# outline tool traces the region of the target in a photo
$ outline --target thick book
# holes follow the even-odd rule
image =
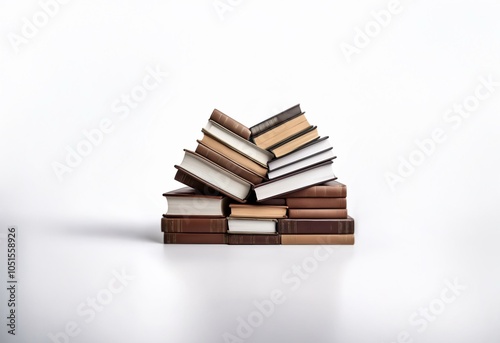
[[[305,116],[305,114],[301,114],[265,132],[260,135],[253,138],[253,142],[258,146],[264,149],[266,149],[283,141],[296,134],[305,130],[311,126]]]
[[[336,157],[333,152],[332,148],[318,154],[313,155],[309,157],[283,167],[276,169],[272,171],[269,171],[267,175],[269,179],[272,179],[289,174],[296,171],[316,164],[335,159]]]
[[[302,112],[299,104],[291,107],[251,127],[250,128],[251,134],[252,132],[252,137],[256,136],[280,124],[281,123],[286,121],[293,117],[301,114]]]
[[[206,146],[202,142],[198,141],[198,145],[195,152],[217,164],[222,167],[239,176],[255,185],[261,183],[264,179],[263,177],[241,165],[227,157]]]
[[[281,234],[353,234],[355,226],[354,219],[348,216],[346,219],[278,219],[277,231]]]
[[[336,177],[333,172],[332,165],[332,161],[326,161],[328,162],[321,163],[279,178],[264,182],[258,185],[254,186],[254,191],[256,196],[256,200],[259,201],[275,197],[281,198],[290,193],[304,188],[336,179]]]
[[[273,158],[273,154],[259,147],[253,143],[237,135],[231,131],[211,120],[209,120],[206,126],[201,130],[205,134],[209,134],[216,139],[245,156],[264,167],[267,168],[267,162]]]
[[[276,233],[276,229],[277,219],[246,218],[238,218],[228,217],[228,233],[251,233],[255,234],[266,233]]]
[[[227,233],[227,218],[199,217],[174,217],[164,216],[161,220],[161,231],[165,232],[174,233]]]
[[[276,234],[228,234],[228,244],[231,245],[277,245],[281,244],[280,235]]]
[[[209,119],[214,121],[243,138],[249,141],[251,134],[251,132],[249,128],[230,117],[217,109],[214,109]]]
[[[208,134],[204,134],[202,140],[198,142],[226,157],[238,164],[246,168],[260,176],[265,177],[267,172],[267,168],[262,166],[259,164],[246,157],[217,140]]]
[[[164,243],[167,244],[227,244],[227,233],[172,233],[164,232]]]
[[[269,151],[272,152],[275,157],[278,158],[283,156],[294,151],[304,145],[320,137],[316,126],[312,126],[307,129],[291,137],[286,140],[279,143],[278,144],[268,148]]]
[[[168,208],[166,214],[169,216],[202,216],[225,217],[229,212],[229,198],[225,196],[204,194],[202,192],[191,187],[183,187],[178,189],[167,192],[163,194],[167,201]]]
[[[258,202],[258,204],[265,205],[273,205],[286,206],[286,199],[284,198],[268,198],[270,199],[263,200]]]
[[[275,218],[273,219],[282,218],[286,218],[287,212],[287,206],[274,205],[267,205],[239,204],[230,204],[230,217],[255,218]]]
[[[284,245],[354,245],[354,234],[281,234],[281,244]]]
[[[288,218],[326,218],[339,219],[343,219],[348,218],[347,209],[291,209],[291,207],[288,211]]]
[[[324,136],[312,141],[302,146],[296,150],[279,158],[276,158],[268,162],[268,170],[271,171],[294,163],[318,154],[327,150],[331,150],[332,146],[329,140],[329,136]]]
[[[287,206],[291,209],[346,209],[347,203],[347,198],[331,198],[319,197],[317,198],[305,197],[302,198],[287,198],[286,200]]]
[[[175,168],[190,176],[209,188],[214,189],[240,202],[245,202],[251,190],[252,184],[248,181],[225,169],[204,157],[194,152],[184,149],[185,153],[184,158],[180,165],[175,165]],[[199,185],[185,184],[194,188],[199,187]],[[207,191],[204,186],[200,191]],[[176,178],[177,181],[183,182],[182,179]]]
[[[286,198],[301,197],[310,197],[314,198],[319,197],[347,197],[347,189],[346,185],[334,180],[322,184],[316,185],[304,188],[300,190],[286,194]]]

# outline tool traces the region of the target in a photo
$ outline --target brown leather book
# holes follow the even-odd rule
[[[227,234],[223,233],[164,233],[164,243],[167,244],[227,244]]]
[[[259,201],[258,204],[267,205],[271,205],[286,206],[286,199],[284,198],[270,198],[270,199]]]
[[[223,113],[217,109],[214,109],[209,119],[214,121],[223,126],[234,133],[245,139],[250,140],[251,132],[249,128]]]
[[[276,245],[281,244],[280,235],[276,234],[228,234],[228,244],[231,245]]]
[[[289,209],[288,214],[289,218],[303,218],[307,219],[312,218],[310,219],[318,218],[344,219],[348,217],[347,213],[347,209]]]
[[[309,198],[303,197],[305,198],[287,198],[286,200],[288,208],[303,209],[345,209],[347,204],[346,198]]]
[[[354,220],[351,216],[346,219],[278,219],[278,224],[277,229],[280,234],[353,234],[355,225]]]
[[[296,235],[292,234],[282,234],[281,237],[281,244],[286,245],[354,245],[354,234],[300,234]]]
[[[198,145],[195,152],[203,156],[224,168],[245,179],[255,185],[261,183],[264,179],[263,177],[241,165],[240,165],[235,161],[228,158],[208,147],[198,140]]]
[[[310,197],[314,198],[319,197],[347,197],[347,190],[346,185],[334,180],[321,184],[312,186],[287,194],[285,198],[293,198]]]
[[[161,231],[171,233],[227,233],[227,218],[195,217],[169,217],[164,215],[161,219]]]
[[[262,133],[273,128],[290,119],[301,114],[302,112],[299,104],[296,105],[277,114],[251,127],[250,128],[253,137],[257,136]]]

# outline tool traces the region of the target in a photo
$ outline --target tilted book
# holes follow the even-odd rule
[[[293,117],[301,114],[302,112],[299,104],[291,107],[251,127],[250,128],[253,137],[258,135],[280,124],[281,123],[286,121]]]
[[[223,113],[217,109],[214,109],[209,119],[214,121],[231,131],[245,139],[248,140],[250,139],[251,133],[250,129],[244,125],[240,123],[234,119]]]

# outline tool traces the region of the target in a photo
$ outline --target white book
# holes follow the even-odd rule
[[[268,164],[269,171],[271,171],[283,167],[314,155],[332,148],[332,146],[328,139],[330,137],[326,136],[318,139],[302,147],[301,148],[279,158],[271,161]]]
[[[228,217],[228,233],[239,233],[254,234],[263,233],[261,234],[275,233],[277,220],[273,219],[242,218],[234,218]]]
[[[267,168],[267,162],[271,160],[274,156],[271,152],[260,148],[256,145],[248,140],[245,139],[211,120],[210,119],[202,131],[209,134],[229,147],[245,156],[263,166]]]
[[[269,172],[268,173],[268,178],[273,179],[293,172],[321,162],[334,159],[335,157],[333,153],[333,149],[331,148],[325,151],[308,157],[274,170]]]

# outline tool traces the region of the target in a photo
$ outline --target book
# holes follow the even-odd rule
[[[317,198],[305,197],[302,198],[287,198],[286,200],[287,206],[291,209],[346,209],[347,203],[347,198],[323,198],[319,197]]]
[[[250,192],[252,185],[250,182],[234,174],[202,156],[194,152],[184,149],[185,153],[184,158],[180,165],[175,165],[175,168],[195,179],[200,183],[196,185],[190,184],[185,184],[194,188],[200,187],[200,184],[206,186],[230,197],[240,202],[245,202]],[[206,191],[205,186],[201,189],[197,188],[201,191]],[[178,181],[182,182],[183,178],[176,178]]]
[[[294,192],[288,193],[285,198],[302,197],[347,197],[347,190],[346,185],[334,180],[321,184],[310,186]]]
[[[281,244],[286,245],[354,245],[354,234],[281,234]]]
[[[161,219],[161,232],[178,233],[227,233],[227,218],[199,217],[170,217],[164,215]]]
[[[200,192],[200,191],[190,187],[183,187],[178,189],[163,193],[163,196],[166,198],[168,206],[166,214],[170,216],[206,216],[225,217],[229,212],[229,198],[221,195],[207,195]]]
[[[236,134],[245,139],[250,140],[251,132],[249,128],[223,113],[217,109],[214,109],[209,119],[214,121]]]
[[[255,218],[286,218],[287,212],[287,206],[263,205],[237,204],[230,204],[230,217]]]
[[[269,151],[272,152],[275,157],[278,158],[292,152],[307,143],[319,138],[317,127],[312,126],[307,129],[291,137],[286,140],[279,143],[278,144],[268,148]]]
[[[202,144],[211,149],[228,158],[238,164],[246,168],[260,176],[265,177],[267,173],[267,168],[262,166],[259,164],[244,156],[238,152],[230,148],[209,135],[205,133],[201,141],[196,141],[200,144]]]
[[[258,202],[258,204],[263,205],[271,205],[286,206],[286,199],[284,198],[268,198],[270,199],[263,200]]]
[[[254,184],[260,184],[264,179],[264,177],[259,175],[234,161],[204,145],[204,144],[198,141],[198,145],[195,152],[217,164],[222,167]]]
[[[231,245],[277,245],[281,244],[280,235],[276,234],[228,234],[228,244]]]
[[[164,232],[164,243],[167,244],[227,244],[227,233],[172,233]]]
[[[330,160],[337,158],[333,153],[332,147],[331,148],[323,152],[316,154],[304,159],[302,159],[296,162],[271,171],[269,171],[267,175],[269,179],[273,179],[296,171],[307,167],[313,165]]]
[[[304,113],[296,116],[289,120],[284,122],[277,126],[253,138],[253,142],[258,146],[264,149],[266,149],[281,142],[294,135],[305,130],[311,126],[307,120]]]
[[[288,214],[289,218],[323,218],[342,219],[347,218],[347,209],[289,209]]]
[[[289,119],[302,113],[301,109],[299,104],[291,107],[251,127],[250,128],[251,133],[253,138],[254,137]]]
[[[294,151],[279,158],[276,158],[268,162],[268,170],[271,171],[283,167],[301,160],[305,159],[332,148],[328,136],[324,137],[321,137],[308,143],[307,143]]]
[[[277,230],[280,234],[354,234],[354,219],[349,216],[345,219],[278,219]]]
[[[238,218],[228,217],[228,233],[275,233],[277,220],[275,219],[246,218]]]
[[[273,154],[266,150],[260,148],[253,143],[237,135],[231,131],[211,120],[209,120],[206,126],[201,130],[205,134],[209,134],[216,139],[250,159],[264,167],[267,168],[267,162],[273,158]]]
[[[256,196],[256,200],[259,201],[275,197],[282,197],[287,194],[301,189],[310,186],[323,183],[332,180],[336,179],[332,169],[332,161],[327,161],[301,170],[254,186],[254,191]]]

